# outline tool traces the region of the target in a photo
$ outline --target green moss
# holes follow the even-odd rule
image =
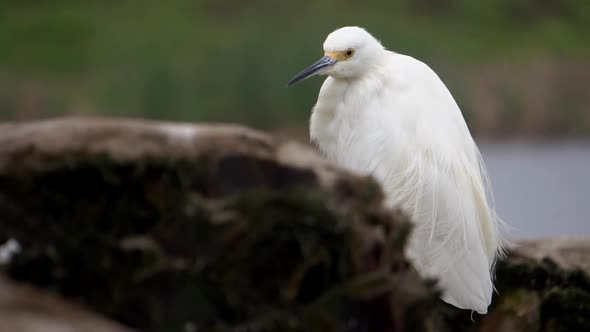
[[[543,325],[548,326],[553,331],[590,331],[590,293],[574,286],[567,288],[554,288],[548,291],[543,302],[541,314]]]

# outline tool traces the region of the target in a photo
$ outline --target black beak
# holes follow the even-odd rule
[[[319,74],[322,69],[329,67],[338,62],[334,59],[328,56],[324,56],[316,62],[302,71],[296,75],[289,81],[287,85],[290,86],[294,84],[304,80],[315,75]]]

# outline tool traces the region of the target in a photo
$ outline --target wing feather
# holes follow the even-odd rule
[[[424,275],[437,278],[443,293],[442,299],[460,308],[474,309],[480,313],[485,313],[490,302],[493,288],[490,272],[499,246],[495,216],[487,202],[482,174],[478,163],[467,156],[443,161],[430,154],[416,153],[405,169],[401,172],[398,183],[389,183],[386,187],[390,197],[397,197],[397,205],[409,212],[416,225],[409,244],[407,253],[419,271]]]

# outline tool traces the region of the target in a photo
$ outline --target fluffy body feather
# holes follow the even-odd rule
[[[502,251],[502,241],[499,234],[500,222],[492,210],[486,193],[487,179],[480,154],[457,105],[447,88],[435,73],[425,64],[411,57],[384,50],[380,43],[364,30],[356,27],[345,27],[330,34],[324,44],[324,51],[331,52],[354,48],[356,52],[350,63],[341,62],[320,73],[330,75],[323,84],[310,121],[310,137],[328,158],[355,172],[373,175],[386,191],[387,203],[392,207],[399,207],[411,216],[416,225],[407,247],[407,254],[422,275],[437,278],[445,301],[460,308],[486,313],[491,300],[493,289],[491,274],[496,257]]]

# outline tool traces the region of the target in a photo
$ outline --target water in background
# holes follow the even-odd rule
[[[557,142],[542,142],[479,143],[491,179],[498,215],[512,228],[510,238],[521,238],[567,236],[590,236],[590,141],[561,141]]]

